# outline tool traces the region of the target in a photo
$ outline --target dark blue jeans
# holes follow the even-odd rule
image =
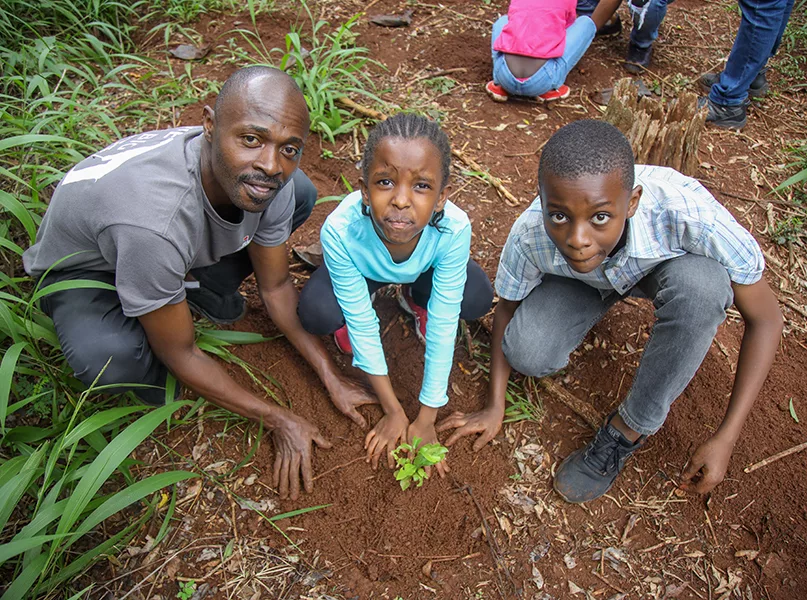
[[[794,0],[739,0],[739,6],[742,12],[741,22],[730,55],[717,83],[712,86],[709,98],[713,103],[728,106],[739,106],[747,100],[749,87],[754,79],[765,66],[769,58],[776,53],[782,38],[794,4]]]
[[[631,44],[641,48],[647,48],[651,46],[658,36],[660,25],[666,15],[667,9],[667,5],[675,0],[650,0],[648,8],[643,22],[640,28],[638,19],[634,18],[634,22],[630,37]],[[577,12],[578,16],[585,15],[590,17],[600,0],[578,0],[577,5]]]

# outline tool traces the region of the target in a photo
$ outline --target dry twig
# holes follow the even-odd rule
[[[769,464],[779,460],[780,459],[799,452],[807,448],[807,441],[796,446],[773,455],[763,460],[748,466],[744,470],[745,473],[750,473]]]

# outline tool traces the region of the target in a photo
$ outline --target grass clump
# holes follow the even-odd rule
[[[392,453],[398,467],[395,472],[395,478],[400,484],[402,490],[407,490],[413,482],[420,488],[428,477],[424,467],[432,466],[442,461],[448,452],[448,448],[438,443],[427,444],[420,446],[421,438],[414,437],[412,444],[406,443],[400,444]],[[414,455],[413,460],[409,455]]]
[[[332,143],[336,136],[350,131],[362,121],[345,109],[337,105],[337,101],[352,94],[366,97],[380,103],[380,99],[375,94],[375,84],[366,68],[371,65],[383,68],[381,64],[368,57],[369,49],[355,45],[357,34],[352,29],[361,15],[355,15],[333,31],[328,31],[329,22],[314,18],[307,4],[303,3],[311,23],[310,50],[304,48],[302,28],[295,28],[285,36],[286,50],[273,49],[272,53],[283,53],[278,65],[293,77],[305,96],[311,119],[310,130],[320,133]]]

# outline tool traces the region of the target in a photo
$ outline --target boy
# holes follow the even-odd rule
[[[487,408],[471,415],[456,413],[441,423],[439,431],[458,426],[447,445],[464,435],[482,433],[474,446],[477,450],[495,436],[502,424],[505,390],[511,367],[538,378],[564,368],[572,351],[615,302],[634,292],[652,299],[657,320],[628,395],[616,412],[608,416],[593,441],[565,459],[556,471],[554,487],[568,502],[579,503],[598,498],[608,491],[630,455],[664,424],[670,406],[696,373],[733,301],[746,323],[733,389],[726,415],[714,435],[698,447],[683,471],[681,488],[701,493],[708,492],[724,478],[734,444],[772,363],[782,331],[782,317],[775,297],[762,276],[764,261],[756,241],[700,183],[669,168],[635,165],[630,143],[614,126],[590,119],[569,124],[553,134],[542,153],[539,169],[539,198],[513,225],[500,260],[495,286],[500,297],[494,317],[490,393]]]

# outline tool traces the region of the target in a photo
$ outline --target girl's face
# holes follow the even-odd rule
[[[406,139],[388,136],[378,143],[368,174],[368,181],[360,180],[363,203],[369,207],[374,226],[379,236],[390,251],[399,254],[414,250],[421,232],[429,223],[434,213],[442,210],[446,201],[448,188],[443,185],[441,163],[441,157],[437,148],[426,138]]]

